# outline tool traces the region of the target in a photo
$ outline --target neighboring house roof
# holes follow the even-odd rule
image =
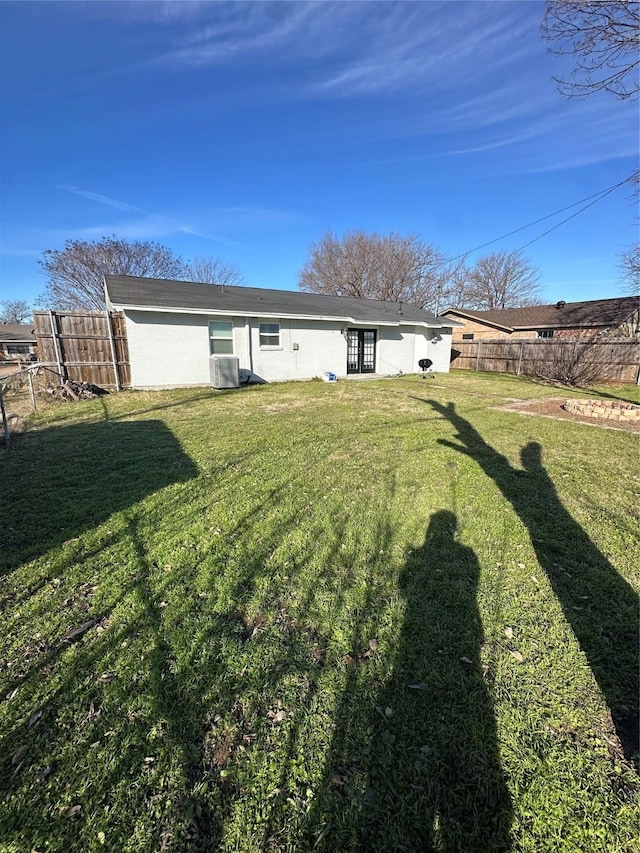
[[[621,297],[611,299],[586,301],[569,303],[559,302],[555,304],[487,311],[473,311],[453,308],[445,310],[442,316],[451,316],[481,322],[508,331],[550,328],[573,328],[616,327],[628,321],[639,310],[640,302],[637,297]]]
[[[187,313],[223,314],[235,316],[324,319],[345,322],[385,325],[421,325],[438,328],[444,326],[459,325],[455,321],[438,319],[433,313],[404,303],[313,294],[304,292],[186,282],[122,276],[106,275],[105,283],[108,302],[115,308]]]
[[[34,333],[34,326],[26,324],[0,323],[0,342],[11,343],[25,343],[36,344]]]

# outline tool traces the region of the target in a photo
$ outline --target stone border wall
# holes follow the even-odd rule
[[[574,414],[586,416],[598,419],[605,419],[617,421],[625,421],[640,422],[640,406],[630,403],[615,401],[587,400],[566,400],[562,407],[566,411]]]

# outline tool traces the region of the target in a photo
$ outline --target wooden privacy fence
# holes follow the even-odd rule
[[[591,365],[598,364],[601,368],[602,378],[612,382],[635,383],[639,381],[640,359],[640,340],[602,340],[594,341],[557,339],[543,340],[490,340],[486,339],[474,341],[454,341],[452,345],[451,365],[455,368],[520,375],[543,376],[549,372],[550,365],[569,355],[588,358]]]
[[[130,366],[124,313],[116,311],[109,312],[65,311],[34,311],[35,332],[38,348],[38,361],[46,367],[50,367],[67,379],[94,384],[106,389],[115,390],[130,387]]]

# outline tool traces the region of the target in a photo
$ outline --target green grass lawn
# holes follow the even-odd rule
[[[638,851],[638,543],[639,435],[498,410],[504,400],[557,396],[559,392],[523,379],[460,372],[425,380],[413,377],[364,382],[278,384],[230,391],[126,392],[93,402],[58,405],[36,415],[28,431],[0,453],[0,852],[12,851],[430,851]],[[636,388],[592,392],[637,400]]]

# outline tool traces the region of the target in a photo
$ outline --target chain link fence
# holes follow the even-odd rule
[[[39,364],[34,364],[0,376],[0,442],[10,445],[11,436],[23,431],[32,413],[51,405],[54,401],[59,400],[59,394],[64,378],[57,372]]]

